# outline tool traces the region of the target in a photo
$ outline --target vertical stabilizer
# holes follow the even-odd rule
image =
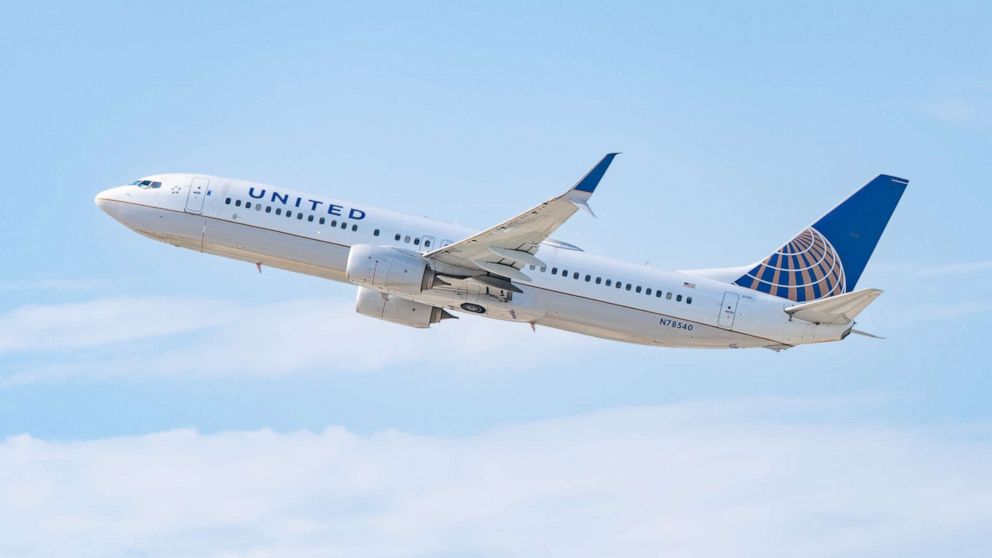
[[[799,302],[816,300],[852,291],[861,275],[907,185],[907,180],[887,175],[879,175],[813,224],[805,229],[778,250],[750,268],[747,273],[733,282],[738,285]]]

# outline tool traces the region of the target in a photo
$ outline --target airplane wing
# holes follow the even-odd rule
[[[530,281],[529,277],[520,271],[525,265],[545,266],[543,262],[534,256],[541,243],[580,208],[592,214],[587,202],[615,157],[617,153],[608,154],[568,191],[510,219],[475,235],[435,250],[424,255],[429,259],[462,269],[485,272],[511,280]]]

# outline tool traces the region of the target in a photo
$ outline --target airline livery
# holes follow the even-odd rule
[[[482,231],[259,183],[197,174],[163,174],[150,176],[98,193],[95,202],[107,214],[142,235],[185,248],[255,263],[258,267],[271,266],[357,285],[356,311],[363,315],[422,329],[461,313],[562,329],[603,338],[668,347],[786,349],[797,345],[842,340],[853,332],[871,336],[854,328],[854,318],[881,294],[881,290],[854,288],[909,181],[881,174],[759,262],[742,267],[670,272],[591,255],[573,245],[549,237],[579,209],[592,214],[588,202],[616,155],[608,154],[571,189],[506,221]]]

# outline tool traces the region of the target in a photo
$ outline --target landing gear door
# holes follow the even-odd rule
[[[199,214],[202,213],[205,199],[208,190],[209,180],[202,178],[193,178],[191,182],[185,208],[186,212]]]
[[[739,298],[738,294],[728,292],[724,294],[718,321],[719,326],[732,329],[735,321]]]

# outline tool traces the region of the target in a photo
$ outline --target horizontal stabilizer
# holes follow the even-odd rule
[[[867,337],[874,339],[884,340],[886,338],[881,336],[877,335],[861,330],[855,329],[851,329],[851,333]]]
[[[877,289],[864,289],[785,308],[785,312],[791,316],[807,321],[819,324],[843,325],[849,323],[875,299],[883,292]]]

